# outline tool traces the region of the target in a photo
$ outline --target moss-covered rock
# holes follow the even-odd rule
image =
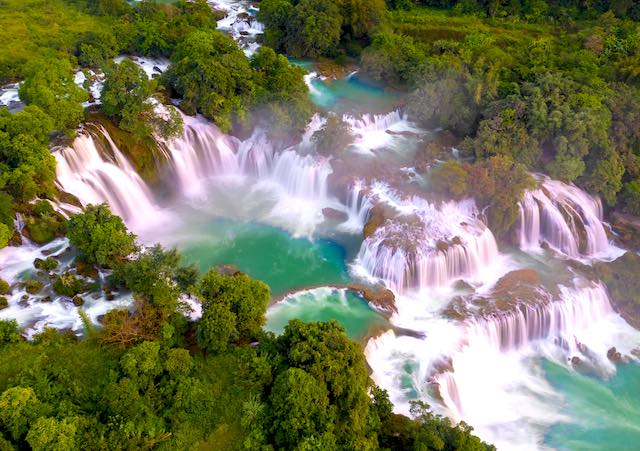
[[[73,297],[72,301],[75,306],[81,306],[85,303],[84,298],[78,295],[77,295]]]
[[[32,279],[31,279],[24,281],[24,287],[28,294],[34,294],[38,292],[42,289],[43,285],[40,281]]]
[[[10,284],[6,281],[5,280],[0,278],[0,295],[4,295],[9,293],[10,289]]]
[[[150,137],[143,139],[139,139],[132,134],[119,128],[113,121],[101,113],[90,113],[87,123],[87,130],[97,132],[97,126],[101,126],[106,130],[113,141],[118,148],[128,159],[134,167],[139,175],[149,184],[154,185],[159,181],[158,165],[158,161],[164,161],[164,153],[160,150],[156,141]],[[110,152],[110,145],[105,139],[101,139],[102,135],[101,133],[94,134],[99,140],[106,151]]]
[[[55,281],[53,285],[53,289],[56,294],[63,296],[69,297],[73,297],[78,294],[88,290],[89,287],[83,280],[79,279],[74,275],[69,273],[66,273],[59,276]]]
[[[34,261],[34,268],[44,271],[52,271],[58,267],[59,263],[54,257],[49,256],[45,259],[37,258]]]
[[[98,271],[94,265],[87,263],[81,259],[76,258],[75,263],[76,270],[77,274],[94,279],[98,277]]]
[[[7,306],[9,306],[7,298],[3,296],[0,296],[0,310],[2,310],[9,307]]]
[[[39,244],[44,244],[52,240],[57,237],[63,237],[66,232],[67,219],[59,213],[53,210],[52,205],[47,201],[39,201],[34,204],[29,206],[28,210],[24,212],[24,224],[23,235],[35,242]]]

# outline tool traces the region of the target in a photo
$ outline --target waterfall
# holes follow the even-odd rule
[[[415,134],[421,132],[418,128],[407,120],[406,116],[398,110],[385,114],[365,114],[359,117],[348,115],[343,116],[343,120],[350,126],[354,138],[354,142],[352,148],[356,151],[363,154],[371,155],[373,150],[380,149],[387,147],[397,138],[404,134]]]
[[[358,179],[354,181],[354,182],[350,188],[346,206],[347,206],[347,220],[338,226],[340,230],[355,233],[361,233],[364,227],[373,204],[367,188],[363,181]]]
[[[401,293],[407,290],[418,290],[431,287],[445,287],[459,279],[468,279],[475,280],[493,264],[499,256],[497,244],[491,231],[478,219],[474,203],[470,200],[458,203],[450,202],[437,206],[415,196],[407,199],[400,199],[394,192],[377,185],[371,191],[377,200],[401,213],[393,219],[389,219],[363,242],[357,260],[371,276],[382,279],[393,289]]]
[[[346,208],[328,194],[328,178],[332,171],[328,158],[303,155],[298,146],[277,151],[262,130],[255,131],[251,137],[242,141],[223,133],[212,123],[202,118],[184,116],[185,127],[181,137],[162,143],[167,154],[169,182],[179,186],[181,194],[188,199],[195,200],[200,206],[211,196],[225,197],[224,193],[214,192],[216,187],[232,185],[235,195],[235,205],[227,205],[231,210],[254,209],[251,215],[248,211],[236,212],[241,215],[259,219],[288,229],[297,235],[310,235],[318,224],[324,220],[322,208],[330,207],[341,211]],[[311,127],[318,126],[318,121],[312,122]],[[230,214],[228,209],[221,213]],[[221,199],[211,199],[213,203]]]
[[[473,394],[484,389],[480,362],[484,361],[485,365],[498,360],[506,361],[512,353],[517,361],[532,352],[539,353],[564,362],[573,357],[605,374],[615,373],[615,366],[606,358],[607,346],[620,345],[611,339],[621,331],[632,332],[631,328],[613,311],[606,290],[602,284],[580,281],[575,287],[561,287],[559,299],[550,301],[543,299],[537,305],[518,305],[512,311],[493,314],[480,318],[467,320],[463,323],[464,337],[458,351],[451,356],[451,370],[435,376],[440,393],[445,404],[457,419],[475,419],[481,408],[478,404],[487,396]],[[486,371],[495,375],[495,369]]]
[[[546,178],[541,177],[540,188],[536,190],[526,192],[523,199],[519,204],[520,212],[519,237],[521,248],[527,250],[538,249],[544,241],[554,250],[570,257],[592,256],[606,252],[610,249],[609,243],[603,222],[602,205],[600,199],[591,196],[574,186]]]
[[[85,205],[91,204],[108,203],[113,213],[119,215],[129,223],[143,225],[158,215],[158,210],[150,190],[115,144],[105,129],[98,125],[95,132],[81,131],[70,147],[58,149],[55,153],[57,182],[61,190],[74,195]],[[108,148],[104,149],[98,139],[98,135],[106,141]]]

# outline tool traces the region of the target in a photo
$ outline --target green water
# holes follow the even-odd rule
[[[310,93],[311,98],[315,105],[320,108],[334,111],[342,114],[387,112],[395,108],[401,97],[398,93],[391,91],[376,83],[364,80],[356,74],[348,78],[337,80],[321,80],[317,78],[312,79]],[[306,60],[290,59],[292,63],[302,67],[309,72],[315,71],[314,62]]]
[[[205,271],[211,266],[223,264],[235,265],[238,269],[269,284],[274,296],[295,289],[301,289],[308,286],[345,283],[349,280],[345,263],[344,250],[339,244],[329,240],[317,240],[312,242],[306,239],[294,238],[283,230],[266,225],[223,219],[212,219],[206,223],[197,225],[190,224],[190,231],[179,231],[180,240],[177,244],[187,260],[197,263],[201,270]]]
[[[548,433],[545,441],[547,445],[559,450],[640,450],[640,366],[636,363],[619,365],[615,377],[605,380],[579,374],[553,363],[546,361],[544,367],[546,375],[551,384],[562,394],[565,400],[564,413],[572,418],[572,422],[554,425]]]
[[[265,329],[277,333],[281,333],[289,320],[296,318],[306,322],[336,320],[340,322],[345,328],[350,337],[356,340],[363,340],[373,328],[388,325],[387,320],[370,307],[367,302],[353,292],[344,290],[333,290],[326,288],[322,288],[296,294],[270,308],[267,314],[267,323]]]

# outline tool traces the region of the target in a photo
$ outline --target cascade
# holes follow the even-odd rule
[[[603,334],[597,328],[613,321],[617,330],[631,329],[628,325],[616,322],[619,318],[613,311],[605,287],[600,283],[581,282],[582,286],[562,287],[559,298],[555,300],[543,299],[537,305],[518,305],[511,311],[463,321],[463,335],[458,351],[451,356],[451,370],[435,376],[440,393],[445,404],[457,419],[468,418],[476,413],[479,407],[473,403],[481,397],[473,395],[480,387],[481,378],[476,377],[479,361],[489,362],[499,359],[505,359],[512,353],[519,357],[525,356],[530,349],[550,347],[561,356],[561,363],[573,356],[578,356],[583,361],[589,361],[606,374],[616,370],[606,358],[606,347],[611,345],[611,330]]]
[[[158,210],[148,187],[117,147],[105,129],[98,125],[95,132],[82,129],[70,147],[58,149],[55,153],[57,182],[61,189],[76,196],[83,205],[108,203],[112,211],[130,223],[142,225],[157,216]],[[101,136],[108,145],[108,149],[103,149],[97,135]]]
[[[474,280],[496,260],[499,255],[496,241],[492,233],[478,218],[473,201],[450,202],[437,206],[415,196],[408,199],[399,199],[395,193],[382,190],[380,186],[376,186],[372,191],[378,200],[397,210],[400,214],[395,218],[388,220],[363,242],[357,260],[372,276],[383,279],[391,288],[401,293],[407,290],[421,289],[431,287],[444,287],[461,278]]]
[[[356,117],[344,114],[343,119],[351,128],[354,138],[353,149],[364,154],[371,154],[372,150],[384,148],[390,145],[397,136],[406,133],[412,134],[420,131],[407,120],[406,116],[398,110],[385,114],[365,114],[360,117]]]
[[[348,232],[361,233],[366,223],[370,211],[373,206],[373,204],[367,188],[363,181],[358,179],[354,181],[353,185],[349,188],[349,195],[346,203],[348,220],[339,225],[340,229]]]
[[[602,206],[600,200],[589,195],[577,187],[540,176],[540,189],[526,192],[523,199],[519,204],[520,214],[519,238],[521,248],[528,250],[538,248],[544,241],[556,251],[571,257],[590,256],[605,252],[610,249],[609,243],[602,219]]]

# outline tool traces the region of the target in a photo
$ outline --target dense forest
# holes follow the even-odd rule
[[[83,293],[132,291],[136,308],[110,310],[97,327],[85,316],[83,338],[50,328],[26,341],[16,321],[0,320],[0,450],[136,449],[361,450],[388,449],[429,450],[481,450],[494,448],[473,435],[472,428],[436,414],[423,402],[412,403],[411,418],[393,413],[388,394],[371,381],[361,345],[349,339],[341,324],[291,321],[281,336],[262,331],[271,294],[268,286],[241,273],[228,274],[215,267],[202,274],[175,250],[142,246],[107,205],[93,205],[67,220],[50,202],[78,203],[56,186],[56,161],[49,147],[70,141],[88,116],[112,125],[139,151],[138,167],[144,165],[154,147],[153,135],[167,140],[182,133],[182,115],[169,99],[178,99],[182,114],[202,114],[223,130],[243,137],[258,124],[269,130],[270,138],[289,143],[301,135],[314,112],[302,69],[286,57],[320,58],[341,66],[356,64],[373,80],[387,84],[405,95],[404,107],[423,127],[440,128],[456,143],[461,159],[450,159],[433,170],[429,181],[434,191],[455,199],[473,196],[497,235],[507,235],[518,217],[517,200],[536,183],[530,172],[543,172],[603,197],[607,208],[640,216],[640,4],[632,0],[389,0],[261,0],[257,17],[266,26],[263,45],[249,58],[232,38],[215,29],[219,15],[203,0],[162,3],[144,0],[133,5],[123,0],[0,0],[0,85],[20,81],[19,94],[26,107],[16,112],[0,106],[0,247],[21,244],[14,219],[19,212],[28,239],[41,244],[65,236],[76,254],[73,273],[55,274],[58,261],[53,257],[35,262],[41,280],[30,281],[29,290],[37,293],[48,278],[56,293],[71,298],[81,311]],[[313,138],[327,152],[345,145],[349,133],[341,119],[334,115]],[[132,60],[114,61],[120,54],[169,58],[171,65],[159,78],[151,79]],[[105,75],[100,106],[84,107],[93,99],[87,89],[99,72]],[[202,316],[196,322],[189,319],[192,299],[201,301]],[[441,157],[441,147],[429,142],[420,151],[433,158]],[[73,82],[77,68],[86,76],[84,88]],[[9,292],[8,283],[0,281],[0,295]],[[8,300],[0,296],[0,310]]]

